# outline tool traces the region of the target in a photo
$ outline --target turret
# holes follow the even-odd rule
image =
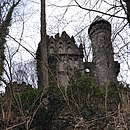
[[[98,16],[94,19],[93,23],[90,26],[88,31],[91,42],[93,54],[93,61],[94,70],[93,68],[92,73],[95,79],[99,85],[104,86],[105,86],[111,83],[117,83],[117,75],[115,69],[114,55],[113,50],[111,39],[111,24],[107,21]]]

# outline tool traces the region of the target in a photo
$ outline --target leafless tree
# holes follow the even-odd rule
[[[9,2],[8,0],[7,1],[5,0],[6,1],[3,0],[0,5],[0,67],[1,65],[0,70],[0,76],[2,76],[4,63],[5,56],[4,53],[4,49],[6,40],[6,36],[9,34],[9,30],[8,30],[10,25],[11,25],[12,14],[13,14],[15,7],[19,4],[20,0],[17,1],[13,0]]]
[[[0,70],[0,76],[2,76],[4,68],[4,62],[5,58],[4,51],[6,41],[6,37],[9,33],[9,26],[11,25],[11,21],[12,17],[15,7],[19,4],[20,0],[16,1],[14,0],[10,1],[6,0],[8,1],[4,0],[6,1],[2,1],[0,5],[0,67],[1,65]],[[8,103],[8,107],[6,119],[6,128],[8,127],[10,118],[11,116],[11,110],[12,98],[11,90],[10,92]],[[11,89],[11,84],[9,88],[10,88],[10,91]]]
[[[36,67],[36,62],[33,58],[32,60],[29,60],[25,62],[17,62],[19,63],[15,62],[11,64],[14,64],[12,65],[12,69],[13,81],[19,83],[26,82],[24,83],[32,85],[34,88],[37,88],[37,82]]]
[[[41,17],[40,15],[41,19],[41,40],[38,47],[37,54],[37,60],[38,64],[37,62],[38,67],[37,65],[38,73],[38,84],[39,88],[43,89],[43,90],[48,88],[48,68],[47,53],[47,41],[46,26],[46,15],[45,8],[46,10],[45,6],[46,8],[45,0],[41,0]]]
[[[88,60],[91,53],[91,44],[88,37],[87,30],[89,26],[92,22],[96,15],[99,15],[110,21],[112,23],[112,27],[113,33],[112,40],[114,47],[115,51],[115,55],[122,65],[126,64],[124,68],[127,68],[127,73],[130,69],[129,65],[130,67],[129,60],[130,62],[129,55],[130,51],[129,50],[130,46],[129,45],[129,28],[128,24],[130,24],[130,8],[129,4],[130,4],[129,0],[112,0],[108,1],[104,0],[90,0],[92,1],[86,0],[67,0],[69,1],[58,0],[54,3],[51,3],[52,0],[50,0],[50,3],[47,3],[48,7],[56,8],[53,11],[56,9],[60,10],[60,14],[54,14],[49,17],[47,21],[47,28],[46,24],[45,0],[41,0],[41,41],[40,41],[37,53],[41,54],[37,58],[41,68],[38,68],[40,72],[38,76],[40,75],[41,79],[39,81],[39,88],[45,90],[48,86],[48,71],[47,56],[47,52],[46,29],[51,33],[57,33],[56,31],[68,30],[69,33],[74,35],[78,43],[82,43],[85,48],[86,48],[85,55],[86,60]],[[0,7],[0,31],[0,44],[3,47],[0,47],[0,52],[2,52],[0,58],[0,64],[3,66],[3,60],[5,59],[8,66],[8,72],[6,69],[5,72],[9,78],[10,86],[12,92],[12,83],[14,77],[21,82],[23,80],[27,80],[28,83],[28,74],[30,66],[24,64],[24,67],[17,67],[12,63],[12,59],[19,50],[19,46],[23,48],[31,54],[35,58],[33,54],[24,46],[16,39],[10,35],[8,35],[8,27],[10,26],[12,14],[16,6],[19,4],[20,0],[16,1],[9,2],[8,0],[2,0]],[[3,45],[5,44],[7,35],[17,43],[18,47],[13,53],[8,50],[9,56],[8,61],[4,56],[4,49]],[[123,121],[123,114],[130,112],[124,108],[129,108],[129,104],[126,104],[127,99],[123,93],[120,94],[121,98],[124,103],[123,109],[119,105],[119,111]],[[36,113],[39,108],[39,105],[30,117],[24,113],[25,121],[26,127],[28,129]],[[7,126],[11,115],[11,106],[12,102],[13,94],[9,96],[7,116],[6,115],[7,122]],[[81,122],[79,121],[75,127],[84,122],[84,126],[86,125],[83,119],[81,117]],[[71,26],[74,26],[74,31],[67,28]],[[125,72],[123,69],[121,76],[124,76]],[[3,67],[0,70],[0,76],[2,73]],[[22,110],[18,103],[19,110]],[[93,121],[89,121],[88,123],[93,123]],[[61,5],[60,2],[66,3]],[[125,109],[124,113],[120,112]],[[4,47],[9,48],[9,45]],[[15,75],[13,78],[13,71]],[[70,16],[72,18],[67,18]],[[53,18],[53,23],[51,22]],[[22,68],[27,68],[25,70]],[[32,79],[32,83],[33,81],[35,79]],[[40,106],[42,104],[42,100],[41,102]],[[51,31],[48,29],[51,28]],[[103,7],[105,4],[105,8]],[[49,18],[51,18],[50,22]]]

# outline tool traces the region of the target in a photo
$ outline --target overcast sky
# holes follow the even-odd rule
[[[121,30],[123,25],[127,22],[116,18],[111,18],[108,16],[103,15],[99,13],[91,12],[84,10],[83,10],[76,6],[76,3],[72,0],[47,0],[46,5],[46,12],[47,30],[47,34],[51,35],[55,35],[57,33],[63,33],[61,32],[65,30],[71,37],[71,35],[78,36],[78,34],[83,28],[82,36],[85,36],[86,47],[90,45],[90,41],[88,37],[88,28],[89,26],[92,22],[94,18],[98,15],[109,21],[112,25],[112,38],[117,35],[117,32]],[[32,55],[29,54],[24,48],[20,47],[20,51],[14,56],[14,60],[20,61],[23,60],[27,60],[33,58],[32,56],[33,54],[35,57],[35,53],[37,49],[38,44],[40,40],[40,0],[23,0],[23,3],[20,4],[14,14],[14,18],[12,23],[12,27],[10,29],[10,35],[17,40],[25,47],[29,50]],[[128,61],[130,60],[128,55],[129,53],[129,43],[127,47],[121,47],[125,44],[123,43],[128,43],[130,38],[128,34],[130,33],[130,30],[128,26],[127,26],[121,34],[123,36],[124,40],[123,42],[119,36],[118,36],[114,39],[113,44],[116,55],[116,59],[121,63],[121,71],[124,77],[123,81],[128,81],[126,82],[130,83],[130,78],[129,65]],[[90,8],[95,10],[104,11],[104,12],[110,8],[110,6],[104,1],[106,0],[98,0],[99,4],[95,4],[97,0],[86,1],[88,0],[77,0],[83,7]],[[18,43],[17,43],[9,37],[8,47],[9,46],[11,53],[15,52],[19,47]],[[117,12],[117,15],[121,16],[125,16],[123,11],[118,14]],[[116,10],[112,10],[108,11],[109,14],[113,12],[113,11],[117,11],[121,9],[119,8]],[[114,0],[108,0],[109,4]],[[113,2],[112,3],[113,5],[118,3]],[[78,37],[75,37],[78,43]],[[128,53],[126,53],[126,48],[128,51]],[[119,49],[122,48],[121,50]]]

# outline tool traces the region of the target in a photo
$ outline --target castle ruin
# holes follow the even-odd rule
[[[65,31],[63,32],[62,33],[60,37],[59,34],[56,34],[55,37],[49,37],[48,40],[48,61],[50,61],[51,57],[54,56],[56,60],[55,61],[57,62],[54,63],[54,60],[52,62],[48,62],[51,63],[53,62],[54,64],[55,64],[56,73],[55,76],[57,77],[57,81],[64,86],[65,86],[69,83],[68,82],[73,75],[78,72],[84,73],[84,69],[83,56],[84,58],[83,51],[83,46],[81,45],[78,47],[75,43],[74,37],[73,36],[70,38]],[[53,64],[50,64],[50,69],[51,67],[51,65]]]
[[[51,70],[55,70],[55,78],[57,79],[58,83],[64,85],[62,86],[66,86],[71,77],[75,75],[75,73],[79,72],[81,73],[85,73],[85,69],[89,69],[92,76],[96,81],[99,85],[103,86],[107,85],[112,82],[116,84],[117,82],[117,74],[118,76],[120,66],[118,62],[114,60],[114,54],[111,39],[111,24],[107,21],[98,16],[94,19],[94,20],[92,24],[90,26],[88,30],[88,33],[91,41],[93,56],[92,62],[83,62],[83,57],[84,57],[82,44],[79,45],[79,48],[75,43],[75,41],[73,36],[70,38],[64,30],[61,35],[57,34],[53,38],[52,36],[47,38],[48,52],[48,61],[50,66],[49,67],[54,69]],[[51,67],[54,66],[56,67]]]

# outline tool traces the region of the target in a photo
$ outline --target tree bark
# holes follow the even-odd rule
[[[40,68],[38,68],[39,70],[39,74],[38,79],[39,77],[38,81],[39,79],[38,85],[40,89],[44,89],[44,90],[48,88],[48,67],[47,52],[47,42],[46,27],[46,20],[45,5],[45,0],[41,0],[41,40],[39,44],[38,51],[39,51],[38,54],[39,52],[38,61],[40,63],[38,63]]]

